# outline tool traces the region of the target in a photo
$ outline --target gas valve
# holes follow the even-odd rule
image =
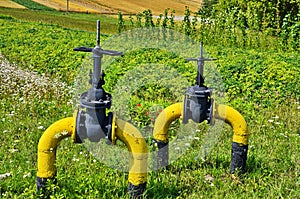
[[[204,61],[210,61],[217,60],[214,58],[204,58],[203,55],[203,45],[201,41],[200,46],[200,57],[198,58],[188,58],[185,60],[190,61],[197,61],[198,67],[196,82],[197,84],[188,88],[186,92],[184,100],[183,115],[183,123],[187,123],[189,119],[192,119],[194,122],[199,123],[203,122],[203,121],[207,120],[209,124],[213,124],[213,106],[212,89],[209,88],[204,85],[203,70],[204,65]]]
[[[103,85],[105,84],[104,77],[105,75],[103,71],[101,71],[101,62],[103,55],[117,56],[122,55],[122,52],[115,51],[109,50],[103,50],[100,46],[100,21],[97,21],[97,35],[96,46],[95,48],[83,47],[79,47],[74,49],[74,51],[91,52],[93,53],[94,66],[93,71],[94,72],[90,71],[90,78],[89,83],[91,84],[91,88],[86,92],[82,93],[80,97],[80,109],[77,114],[76,118],[75,141],[77,143],[82,143],[84,139],[88,139],[92,142],[98,142],[100,139],[105,138],[112,143],[112,135],[111,137],[112,128],[113,112],[106,112],[111,106],[112,102],[110,94],[105,92]]]
[[[184,99],[183,123],[187,123],[189,119],[193,119],[192,120],[197,123],[200,123],[206,120],[211,124],[212,118],[213,99],[211,98],[212,92],[212,90],[206,87],[200,87],[196,85],[188,88]]]

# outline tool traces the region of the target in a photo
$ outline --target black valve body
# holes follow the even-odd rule
[[[185,97],[184,104],[184,108],[183,123],[187,123],[189,119],[192,119],[194,122],[199,123],[204,121],[205,120],[211,121],[211,111],[212,103],[211,94],[212,90],[204,86],[200,86],[196,85],[188,88]]]

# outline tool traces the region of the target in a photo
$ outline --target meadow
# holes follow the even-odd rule
[[[198,130],[187,152],[169,166],[168,170],[152,171],[148,173],[147,188],[144,194],[144,198],[300,198],[300,128],[299,124],[300,112],[300,55],[299,50],[278,44],[278,38],[262,36],[268,40],[257,38],[261,45],[257,46],[250,46],[251,40],[249,31],[247,40],[248,46],[236,45],[240,38],[225,37],[219,43],[214,40],[209,43],[206,37],[205,50],[212,57],[219,58],[214,62],[222,77],[226,94],[226,104],[238,110],[246,119],[250,133],[248,157],[246,171],[238,180],[232,180],[229,171],[232,130],[228,125],[224,126],[209,154],[202,159],[197,158],[207,132]],[[74,82],[81,66],[88,57],[87,54],[74,52],[73,48],[79,46],[95,46],[95,20],[99,18],[103,25],[101,39],[103,43],[118,32],[118,19],[98,15],[73,13],[68,16],[56,11],[38,11],[0,8],[0,116],[0,133],[2,141],[0,145],[0,194],[1,198],[43,198],[44,196],[36,192],[35,183],[37,164],[37,147],[39,139],[47,127],[57,120],[73,115]],[[57,183],[49,183],[47,189],[51,198],[127,198],[128,173],[112,169],[96,158],[82,145],[72,143],[69,138],[61,142],[57,151]],[[196,70],[181,57],[168,52],[152,49],[142,49],[130,52],[119,58],[107,70],[106,89],[112,93],[118,79],[137,66],[141,67],[144,63],[168,64],[177,69],[179,74],[189,79],[192,86]],[[142,126],[151,124],[151,118],[147,113],[153,104],[160,104],[163,108],[176,101],[168,89],[161,87],[151,90],[151,85],[145,85],[140,92],[133,93],[130,105],[130,112],[133,122]],[[125,21],[125,29],[135,28],[137,20],[133,23]],[[177,23],[178,28],[185,27]],[[146,20],[141,21],[146,27]]]

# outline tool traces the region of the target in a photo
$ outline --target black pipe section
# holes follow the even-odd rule
[[[41,190],[44,191],[45,189],[46,184],[47,182],[47,178],[41,178],[37,176],[36,179],[36,187],[37,191]]]
[[[242,145],[238,143],[234,142],[232,142],[231,162],[230,169],[230,173],[232,174],[236,172],[237,171],[242,172],[240,173],[245,173],[246,167],[247,153],[248,149],[248,145]]]
[[[128,190],[128,191],[130,198],[138,199],[143,197],[142,196],[142,195],[146,189],[146,183],[146,182],[139,185],[136,185],[138,186],[131,184],[133,183],[129,183]]]
[[[154,159],[153,157],[153,164],[154,170],[157,170],[161,168],[166,168],[168,166],[169,160],[168,162],[169,156],[169,149],[168,142],[158,141],[159,140],[154,140],[154,143],[157,147],[158,148],[157,155]]]

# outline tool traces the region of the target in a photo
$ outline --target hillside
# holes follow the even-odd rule
[[[148,9],[152,10],[153,14],[158,15],[164,12],[165,9],[169,8],[175,11],[177,15],[183,15],[186,5],[193,11],[197,11],[201,4],[201,1],[197,0],[163,0],[165,1],[157,0],[146,0],[142,1],[138,0],[121,0],[123,1],[115,0],[108,1],[104,0],[88,0],[90,1],[82,0],[73,0],[69,2],[69,10],[72,11],[86,12],[103,13],[110,14],[117,13],[120,11],[127,14],[132,13],[136,13],[141,12]],[[32,0],[43,5],[59,10],[66,10],[66,0]]]
[[[10,0],[0,0],[0,7],[11,8],[21,8],[21,9],[25,8],[25,7]]]

